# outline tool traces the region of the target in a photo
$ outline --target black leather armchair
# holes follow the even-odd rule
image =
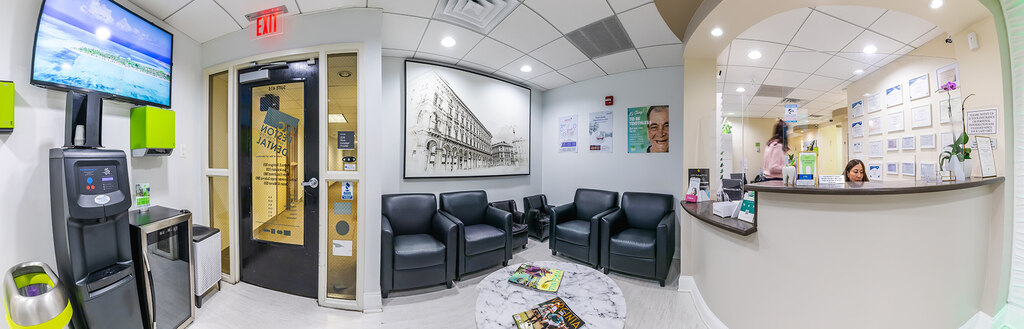
[[[657,279],[663,288],[675,249],[675,216],[673,196],[666,194],[642,193],[627,192],[622,195],[621,208],[602,218],[601,259],[605,274],[612,270]]]
[[[599,267],[600,218],[617,209],[618,196],[617,192],[589,189],[577,189],[574,198],[574,202],[554,207],[549,211],[552,215],[550,229],[550,246],[553,256],[559,252],[592,265],[595,269]]]
[[[435,195],[431,194],[391,194],[382,196],[381,283],[382,296],[387,297],[390,291],[398,289],[408,289],[443,283],[450,289],[453,285],[453,280],[456,274],[456,262],[458,231],[455,223],[437,211]]]
[[[508,212],[512,213],[512,237],[513,249],[526,246],[528,237],[528,226],[525,221],[523,212],[518,211],[516,203],[514,200],[505,200],[492,202],[489,205]]]
[[[525,220],[528,226],[529,235],[543,242],[548,238],[550,231],[549,227],[551,215],[549,211],[549,206],[545,194],[539,194],[534,196],[524,197],[523,201],[524,203]]]
[[[457,225],[459,232],[458,250],[457,261],[458,265],[456,280],[461,280],[462,275],[499,264],[507,265],[507,261],[512,258],[512,214],[488,205],[486,191],[468,191],[462,192],[440,193],[440,211]]]

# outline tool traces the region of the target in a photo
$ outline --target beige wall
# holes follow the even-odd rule
[[[961,83],[964,88],[953,93],[953,97],[975,94],[968,101],[966,109],[999,108],[999,121],[1004,120],[1003,109],[1002,79],[994,78],[1002,75],[999,63],[999,52],[993,17],[988,17],[953,35],[954,43],[950,45],[944,42],[945,34],[852,84],[846,89],[849,104],[864,99],[863,94],[881,92],[899,82],[905,91],[903,104],[872,113],[865,113],[863,117],[849,119],[850,123],[867,120],[873,117],[881,117],[883,124],[883,133],[879,135],[868,135],[866,127],[862,138],[850,137],[850,143],[863,142],[863,153],[856,153],[850,148],[848,152],[850,158],[862,159],[865,163],[876,163],[884,166],[886,162],[916,162],[919,168],[920,163],[937,163],[942,144],[940,137],[942,132],[951,132],[951,128],[955,128],[957,136],[962,130],[962,117],[959,111],[959,104],[953,104],[953,121],[939,124],[940,112],[939,102],[946,99],[948,95],[935,93],[936,69],[954,62],[958,63]],[[883,158],[869,158],[867,153],[869,141],[880,141],[885,144],[887,139],[934,133],[939,147],[932,149],[886,151]],[[927,73],[929,76],[931,95],[920,99],[910,100],[907,83],[909,79]],[[911,108],[931,103],[932,117],[932,127],[911,128]],[[904,113],[904,130],[890,133],[885,126],[888,113],[900,110]],[[998,165],[1004,163],[1004,131],[1000,129],[994,138],[998,141],[995,156],[998,175],[1002,176],[1005,168]],[[977,32],[980,46],[976,51],[969,51],[967,43],[967,32]],[[906,180],[914,177],[898,175],[883,175],[884,180]],[[978,161],[974,160],[974,175],[981,175]]]
[[[776,119],[754,118],[729,118],[733,126],[732,132],[733,138],[733,172],[741,172],[744,160],[746,160],[746,171],[749,181],[752,181],[757,174],[761,172],[766,143],[771,137]],[[755,143],[760,143],[760,149],[755,151]]]

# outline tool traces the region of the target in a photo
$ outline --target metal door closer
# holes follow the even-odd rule
[[[126,156],[122,150],[102,149],[101,140],[102,99],[100,94],[69,91],[67,95],[65,143],[64,147],[50,149],[50,181],[51,215],[58,272],[60,279],[66,283],[73,308],[72,326],[76,329],[137,329],[143,326],[130,240],[128,211],[132,204]]]

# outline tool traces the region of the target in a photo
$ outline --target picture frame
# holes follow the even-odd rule
[[[880,158],[884,156],[884,147],[881,140],[874,141],[868,141],[868,158]]]
[[[987,136],[975,136],[975,140],[977,144],[977,156],[979,160],[979,166],[981,170],[981,178],[988,178],[995,177],[997,173],[992,144],[992,139]]]
[[[917,128],[930,127],[932,126],[932,107],[930,103],[927,103],[911,108],[911,129]]]
[[[930,180],[937,180],[939,176],[936,163],[932,162],[923,162],[918,164],[919,168],[919,177],[923,179]]]
[[[932,149],[936,148],[936,135],[933,133],[923,134],[919,135],[918,141],[919,145],[919,149]]]
[[[886,174],[891,175],[899,175],[899,163],[895,162],[886,162]]]
[[[929,83],[929,75],[930,74],[926,73],[913,78],[908,80],[908,91],[910,100],[914,100],[919,99],[930,96],[931,89],[931,85]]]
[[[878,135],[882,134],[882,118],[879,116],[869,118],[864,125],[867,126],[868,135]]]
[[[890,138],[886,139],[886,150],[889,151],[898,151],[900,148],[900,143],[899,138]]]
[[[886,132],[897,132],[905,130],[905,119],[904,115],[903,110],[896,110],[896,111],[888,113],[886,119]]]
[[[905,162],[901,162],[901,175],[906,176],[916,177],[916,166],[915,162],[911,161],[912,162],[907,162],[903,161]]]
[[[902,83],[897,83],[897,84],[885,89],[885,103],[887,108],[889,108],[903,104],[903,92]]]
[[[956,83],[958,89],[962,87],[961,85],[957,61],[952,63],[936,69],[936,80],[935,90],[938,90],[942,88],[942,86],[951,81]]]
[[[902,151],[903,150],[914,150],[917,148],[916,141],[916,136],[910,135],[912,136],[905,136],[901,137],[900,143]]]

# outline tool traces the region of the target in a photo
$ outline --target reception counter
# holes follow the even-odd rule
[[[746,189],[757,192],[757,221],[750,223],[710,215],[710,204],[683,204],[683,208],[694,218],[692,237],[694,279],[701,294],[712,312],[730,329],[813,328],[958,328],[979,311],[982,298],[989,298],[993,277],[998,280],[998,264],[993,268],[989,239],[991,227],[1001,230],[1004,219],[1004,177],[950,183],[905,181],[877,182],[836,186],[783,186],[780,181],[749,184]]]

